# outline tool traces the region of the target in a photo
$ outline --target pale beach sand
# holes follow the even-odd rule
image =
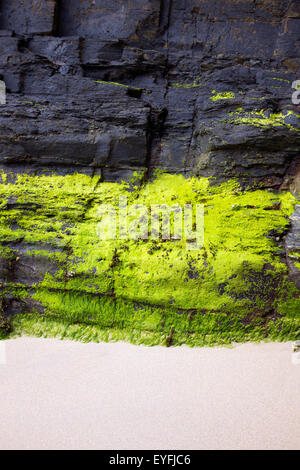
[[[135,346],[119,342],[112,344],[81,343],[48,339],[23,338],[1,342],[0,379],[0,449],[300,449],[300,365],[292,362],[292,343],[243,344],[232,348],[194,348],[182,347],[172,348]]]

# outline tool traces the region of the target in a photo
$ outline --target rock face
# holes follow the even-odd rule
[[[0,166],[7,170],[38,173],[51,168],[63,174],[79,170],[88,174],[101,174],[104,180],[115,181],[128,176],[137,169],[148,174],[156,166],[172,172],[192,173],[226,179],[234,176],[246,182],[258,181],[266,186],[278,187],[284,182],[290,167],[299,155],[299,111],[292,101],[292,83],[299,78],[300,56],[300,0],[161,0],[33,0],[2,0],[0,22],[0,72],[7,88],[6,105],[1,105],[0,126]]]
[[[290,193],[279,193],[278,189],[291,189],[295,195],[300,191],[300,73],[300,0],[2,0],[0,8],[0,331],[9,332],[10,325],[6,317],[14,316],[14,327],[30,333],[44,334],[45,329],[81,339],[127,339],[150,344],[210,344],[253,339],[296,339],[300,333],[300,269],[300,214],[298,205],[291,219],[292,230],[287,234],[295,200]],[[118,240],[104,244],[95,234],[99,221],[97,209],[103,202],[116,205],[119,194],[139,204],[204,203],[206,218],[205,245],[192,255],[180,243]],[[156,179],[151,177],[156,169],[167,170]],[[205,177],[215,177],[215,186]]]
[[[103,182],[99,175],[19,175],[16,180],[2,173],[0,188],[0,338],[10,328],[6,316],[13,317],[12,323],[14,331],[33,334],[54,334],[86,340],[111,339],[127,339],[148,344],[181,344],[200,345],[264,339],[296,340],[300,333],[300,297],[289,277],[282,242],[289,227],[289,217],[294,209],[294,198],[291,194],[258,189],[246,192],[236,181],[212,186],[208,178],[186,178],[182,175],[161,174],[142,185],[133,185]],[[198,217],[193,222],[184,220],[184,236],[158,237],[159,215],[156,210],[176,206],[177,218],[185,204],[193,205],[203,203],[204,227]],[[110,214],[120,214],[119,200],[128,200],[128,230],[123,226],[122,233],[144,234],[143,239],[132,236],[105,237],[106,220],[99,208],[110,203]],[[288,242],[291,256],[296,257],[294,240],[299,243],[299,228],[295,227],[295,238]],[[129,211],[133,203],[143,210],[139,215]],[[151,217],[151,232],[158,234],[150,238],[147,231]]]
[[[296,205],[296,209],[291,218],[292,228],[289,234],[287,235],[285,243],[286,245],[288,266],[290,271],[290,276],[293,280],[298,288],[300,289],[300,227],[300,205]]]

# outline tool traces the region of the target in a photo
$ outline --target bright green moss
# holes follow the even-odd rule
[[[230,99],[234,99],[235,97],[235,93],[233,92],[217,92],[214,90],[212,90],[212,95],[210,98],[211,101],[225,100]]]
[[[289,258],[290,258],[294,260],[294,266],[300,270],[300,253],[296,252],[290,252],[289,254]]]
[[[141,174],[135,175],[132,184],[103,183],[99,178],[77,174],[69,176],[38,176],[19,175],[13,184],[4,176],[0,185],[0,240],[3,257],[6,253],[15,258],[26,255],[35,258],[47,258],[54,267],[29,289],[12,281],[3,284],[3,296],[10,294],[24,300],[29,298],[43,306],[45,312],[42,316],[35,313],[17,316],[13,323],[16,334],[54,335],[87,341],[125,339],[136,343],[153,344],[184,344],[194,345],[227,344],[233,341],[260,340],[267,337],[283,339],[292,339],[299,335],[299,300],[293,286],[287,279],[287,269],[281,258],[281,246],[274,239],[287,231],[295,199],[290,193],[278,193],[261,190],[244,190],[234,181],[212,186],[208,178],[190,178],[158,172],[156,179],[139,187]],[[118,211],[119,196],[127,196],[128,204],[138,203],[150,208],[151,204],[204,204],[205,215],[204,246],[198,250],[186,250],[186,240],[101,240],[97,235],[97,226],[101,218],[97,210],[101,204],[111,204]],[[11,249],[10,245],[16,246],[21,241],[29,247],[21,255],[16,248]]]
[[[290,80],[285,79],[276,77],[272,77],[272,80],[275,80],[288,83],[291,83]]]
[[[9,248],[4,246],[0,246],[0,258],[2,258],[4,260],[11,260],[15,259],[15,256],[14,251]]]
[[[110,81],[108,81],[94,80],[95,83],[106,85],[111,85],[123,87],[141,91],[143,89],[135,87],[134,87],[124,84],[116,82]]]
[[[265,110],[260,110],[258,111],[254,110],[250,112],[242,112],[238,110],[235,112],[230,113],[231,119],[224,121],[239,125],[245,125],[259,127],[267,128],[274,127],[285,127],[290,130],[299,132],[300,128],[296,128],[285,121],[288,116],[294,116],[299,118],[300,116],[293,112],[294,111],[289,110],[284,113],[271,113],[267,114]]]

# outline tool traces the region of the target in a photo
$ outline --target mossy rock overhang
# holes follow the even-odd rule
[[[11,175],[2,171],[0,189],[0,254],[1,316],[10,319],[14,334],[30,334],[74,338],[88,341],[125,339],[136,343],[176,345],[226,344],[237,341],[258,340],[267,338],[279,340],[296,339],[299,335],[300,302],[299,291],[289,277],[284,242],[297,199],[289,192],[279,192],[263,189],[245,189],[236,181],[232,180],[222,184],[215,184],[210,179],[197,177],[188,178],[159,172],[152,180],[141,182],[138,172],[130,183],[114,183],[102,182],[100,176],[91,177],[83,174],[60,176],[53,174],[33,176],[27,174]],[[119,199],[126,197],[128,206],[141,203],[147,208],[154,204],[204,205],[204,245],[195,251],[187,249],[186,240],[166,240],[100,239],[97,230],[100,221],[99,206],[110,203],[118,212]],[[1,328],[2,337],[9,333],[6,329]]]

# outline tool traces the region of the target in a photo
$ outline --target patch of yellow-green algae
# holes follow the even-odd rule
[[[300,308],[299,293],[287,277],[287,269],[283,259],[281,237],[287,231],[295,200],[290,193],[277,193],[266,190],[243,190],[236,181],[213,186],[208,178],[185,178],[180,175],[159,174],[156,178],[139,187],[133,185],[101,182],[99,178],[78,174],[67,176],[36,176],[20,175],[13,179],[3,173],[0,188],[0,260],[18,265],[23,256],[30,256],[30,260],[46,258],[53,269],[43,274],[39,280],[25,285],[4,277],[2,284],[2,298],[12,297],[26,304],[29,299],[42,307],[44,313],[26,309],[12,318],[13,334],[28,334],[76,339],[84,341],[111,341],[120,339],[149,345],[166,344],[210,345],[252,340],[257,341],[267,338],[277,340],[296,339],[300,332]],[[117,209],[120,196],[126,196],[128,205],[142,204],[150,208],[151,204],[204,204],[204,246],[198,250],[186,250],[186,240],[125,240],[121,239],[101,240],[97,235],[97,226],[101,218],[98,211],[100,204],[111,204]],[[18,246],[26,247],[21,254]]]
[[[117,82],[110,81],[94,80],[95,83],[103,85],[109,85],[118,86],[126,88],[133,88],[131,89],[142,91],[142,88],[132,87],[128,85]]]
[[[216,90],[212,90],[212,95],[209,99],[212,101],[217,101],[221,100],[234,99],[235,97],[235,93],[233,92],[228,91],[224,92],[217,92]]]
[[[300,132],[300,128],[297,128],[292,125],[286,120],[291,117],[299,118],[300,116],[290,110],[284,112],[278,113],[267,113],[264,109],[258,110],[254,110],[247,112],[243,111],[242,108],[239,108],[234,112],[229,113],[231,118],[224,121],[239,125],[243,125],[266,128],[279,127],[285,127],[292,131]]]

